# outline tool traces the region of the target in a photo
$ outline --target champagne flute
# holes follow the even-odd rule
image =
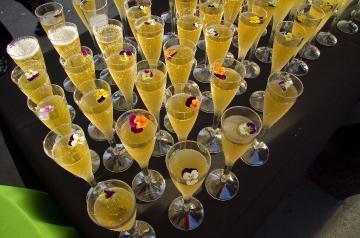
[[[194,141],[182,141],[171,147],[166,157],[166,165],[173,183],[182,195],[174,200],[169,206],[168,215],[169,219],[173,226],[180,230],[187,231],[193,230],[199,227],[204,218],[204,209],[200,201],[193,197],[193,194],[200,189],[211,166],[211,156],[208,150],[202,145]]]
[[[112,172],[116,173],[125,171],[131,166],[133,162],[122,144],[117,144],[115,139],[113,126],[114,122],[113,117],[113,112],[111,96],[111,89],[109,84],[102,80],[95,80],[95,88],[85,93],[81,92],[78,88],[74,93],[74,100],[77,104],[83,113],[94,126],[100,130],[110,145],[105,151],[103,155],[103,163],[106,169]],[[93,82],[83,82],[83,84],[93,84]]]
[[[64,23],[65,19],[63,11],[63,7],[60,3],[54,2],[49,2],[38,6],[35,10],[35,14],[44,30],[47,33],[51,27],[57,24]]]
[[[206,127],[199,131],[197,138],[197,141],[202,144],[212,153],[217,153],[221,152],[221,145],[220,141],[221,135],[219,127],[221,116],[224,111],[232,101],[240,87],[244,87],[242,85],[246,84],[244,79],[246,72],[244,65],[235,59],[229,58],[225,58],[219,59],[212,64],[211,69],[211,89],[212,97],[214,104],[214,109],[213,122],[211,127]]]
[[[114,2],[118,10],[123,27],[124,43],[132,44],[135,48],[137,47],[137,43],[134,37],[130,37],[129,34],[129,30],[127,20],[127,16],[126,11],[128,6],[127,5],[127,1],[125,0],[114,0]]]
[[[65,124],[67,125],[60,125],[60,127],[64,127],[68,128],[70,126],[71,130],[69,134],[62,135],[58,135],[51,131],[47,134],[43,142],[43,147],[45,154],[56,162],[60,166],[66,170],[74,175],[83,179],[91,185],[89,186],[95,187],[97,183],[94,177],[94,174],[99,166],[99,163],[93,165],[91,150],[90,152],[83,130],[77,125],[73,124],[71,125]],[[99,157],[97,161],[99,162]]]
[[[284,116],[294,105],[297,99],[303,92],[303,85],[300,79],[294,75],[286,72],[275,72],[270,75],[267,82],[267,86],[265,91],[263,119],[263,129],[261,134],[253,143],[249,150],[241,158],[243,162],[250,166],[263,166],[268,160],[269,154],[269,150],[266,144],[262,141],[268,130]]]
[[[139,165],[142,170],[135,177],[132,182],[132,187],[137,199],[144,202],[151,202],[160,198],[165,190],[166,184],[162,175],[157,171],[148,169],[150,159],[154,149],[156,138],[156,133],[158,125],[155,117],[150,113],[141,109],[133,109],[122,114],[118,119],[116,123],[116,132],[120,138],[128,152]]]
[[[337,26],[338,30],[339,30],[344,33],[349,34],[354,34],[358,32],[358,28],[359,28],[351,19],[347,20],[348,19],[343,19],[339,21],[338,20]],[[349,7],[352,2],[355,2],[352,0],[342,0],[342,3],[338,11],[339,16],[341,17],[346,9]]]
[[[143,221],[136,220],[136,215],[137,211],[136,206],[136,199],[134,193],[129,185],[122,181],[113,179],[100,182],[94,187],[93,187],[88,191],[86,199],[88,215],[95,224],[113,231],[120,232],[120,238],[131,237],[139,237],[154,238],[156,237],[155,232],[151,225]]]
[[[242,8],[244,1],[245,0],[225,0],[224,7],[224,20],[228,22],[234,23]]]
[[[135,22],[142,17],[151,15],[151,7],[152,3],[151,0],[143,0],[139,1],[135,0],[126,0],[126,4],[125,2],[127,8],[126,13],[129,25],[133,35],[135,38],[138,43],[136,28],[135,30]]]
[[[176,26],[176,21],[175,4],[175,0],[169,0],[169,10],[168,12],[164,14],[163,12],[161,15],[161,19],[165,22],[163,23],[170,22],[170,32],[166,32],[163,37],[163,42],[165,42],[176,36],[175,28]]]
[[[174,139],[169,132],[160,129],[160,112],[162,104],[164,100],[165,90],[166,86],[167,72],[166,67],[164,63],[160,61],[157,62],[155,67],[152,67],[148,61],[144,60],[137,63],[137,73],[136,80],[135,84],[143,102],[150,113],[154,115],[157,121],[158,125],[157,129],[155,146],[152,155],[158,157],[165,155],[169,149],[174,143]]]
[[[239,185],[238,179],[235,174],[231,172],[232,168],[238,159],[240,159],[252,145],[254,140],[259,134],[262,128],[262,122],[260,117],[256,112],[249,108],[240,106],[232,107],[226,110],[222,116],[221,121],[222,128],[221,131],[221,142],[224,153],[225,161],[225,169],[217,169],[209,173],[209,174],[205,182],[206,189],[210,196],[221,201],[226,201],[235,197],[238,193]]]

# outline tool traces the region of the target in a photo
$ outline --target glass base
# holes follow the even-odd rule
[[[67,77],[66,77],[63,82],[63,87],[65,91],[71,93],[75,92],[76,88],[76,87],[71,80]]]
[[[161,130],[156,133],[156,140],[153,153],[152,154],[153,156],[158,157],[166,155],[171,146],[174,144],[174,140],[171,134],[164,130]]]
[[[223,201],[227,201],[230,200],[236,196],[238,192],[239,188],[239,184],[238,179],[235,174],[231,172],[226,176],[224,174],[224,170],[222,169],[218,169],[213,171],[207,176],[205,183],[205,187],[207,191],[210,196],[217,200]]]
[[[351,14],[352,19],[356,21],[356,22],[360,22],[360,9],[356,9],[352,11]]]
[[[180,230],[187,231],[193,230],[199,227],[203,221],[204,217],[204,210],[202,204],[198,200],[194,198],[190,198],[187,202],[185,207],[184,201],[182,197],[178,197],[170,204],[168,212],[168,216],[170,221],[174,227]]]
[[[202,93],[201,100],[200,110],[206,113],[214,113],[214,106],[212,98],[212,95],[210,91],[206,91]]]
[[[197,136],[197,142],[198,142],[202,144],[208,149],[210,153],[219,153],[222,151],[221,140],[220,142],[221,135],[220,128],[214,129],[211,127],[206,127],[199,131],[199,132]]]
[[[205,51],[206,51],[206,47],[205,40],[204,39],[200,39],[197,44],[197,46],[200,50]]]
[[[263,112],[264,101],[265,93],[264,91],[256,91],[252,93],[249,99],[250,104],[252,108],[259,112]]]
[[[248,88],[247,82],[244,80],[243,79],[240,83],[239,89],[236,94],[238,96],[242,95],[243,94],[247,91],[247,86]]]
[[[272,61],[272,48],[268,47],[260,47],[256,49],[255,53],[255,57],[260,61],[263,63],[271,63]]]
[[[99,79],[103,80],[109,84],[111,86],[112,86],[116,85],[108,69],[105,69],[101,71],[100,74]]]
[[[256,139],[254,143],[254,144],[241,158],[242,161],[246,164],[250,166],[257,167],[261,166],[267,163],[267,162],[269,158],[269,149],[265,143],[263,142],[258,142]]]
[[[73,121],[74,120],[76,116],[76,112],[72,105],[68,104],[67,106],[70,113],[70,116],[72,123]]]
[[[101,54],[97,54],[93,56],[95,69],[96,70],[100,71],[106,69],[107,67],[105,60]]]
[[[354,34],[358,32],[358,27],[356,23],[351,20],[340,20],[337,24],[337,28],[342,32],[348,34]]]
[[[160,198],[163,194],[165,190],[166,184],[164,179],[162,175],[158,172],[157,171],[148,169],[149,174],[150,176],[149,181],[146,181],[145,175],[144,175],[143,171],[139,172],[134,178],[132,182],[132,187],[134,192],[137,199],[143,202],[151,202],[156,200]]]
[[[335,35],[334,35],[330,32],[320,32],[316,37],[317,42],[322,45],[325,46],[335,46],[337,43],[337,39]]]
[[[135,92],[133,92],[133,101],[132,105],[128,104],[125,99],[125,98],[118,89],[112,96],[113,109],[117,111],[126,111],[131,109],[134,108],[137,103],[138,99],[138,98]]]
[[[238,37],[236,34],[232,39],[232,43],[233,47],[238,48]]]
[[[304,58],[310,60],[318,60],[320,58],[320,54],[321,54],[319,49],[314,45],[310,44],[306,44],[300,52],[300,55]]]
[[[209,66],[204,64],[199,64],[201,65],[197,65],[193,71],[193,76],[195,79],[196,80],[202,83],[210,83],[210,71]]]
[[[156,234],[155,231],[151,225],[146,222],[140,220],[136,220],[135,223],[134,227],[130,230],[129,231],[121,232],[119,238],[156,238]]]
[[[246,73],[245,78],[250,79],[252,79],[258,77],[260,74],[260,69],[259,65],[252,61],[246,60],[245,60],[241,63],[243,63],[246,70]]]
[[[94,152],[96,151],[90,149],[90,152],[92,164],[92,172],[95,174],[98,170],[100,166],[100,157],[97,152]]]
[[[161,19],[166,23],[171,23],[171,13],[170,15],[168,11],[166,11],[161,14]]]
[[[96,128],[92,123],[89,123],[88,128],[87,130],[90,137],[92,139],[96,141],[106,141],[106,139],[101,131]]]
[[[234,53],[228,52],[227,51],[226,57],[228,58],[235,59],[234,55],[232,54]]]
[[[167,130],[172,133],[176,133],[175,132],[171,124],[167,114],[164,116],[163,123],[164,121],[164,126],[166,129]]]
[[[303,61],[295,58],[285,67],[285,71],[289,73],[291,73],[297,76],[302,76],[306,75],[309,71],[308,65]]]
[[[123,172],[130,168],[133,163],[133,161],[130,156],[124,148],[125,147],[121,144],[117,144],[116,147],[117,152],[116,154],[114,153],[112,148],[108,147],[105,151],[103,155],[103,162],[104,166],[108,171],[116,173]]]
[[[173,38],[177,37],[177,35],[172,32],[168,32],[164,34],[163,39],[163,43],[164,43]]]
[[[133,37],[127,36],[124,38],[124,42],[130,44],[136,48],[137,48],[137,44],[138,46],[136,39]]]

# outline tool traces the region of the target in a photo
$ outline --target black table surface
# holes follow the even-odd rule
[[[165,193],[160,199],[152,203],[138,203],[138,218],[147,221],[154,227],[159,238],[201,237],[214,238],[227,236],[251,237],[269,212],[274,208],[285,192],[291,188],[320,151],[328,139],[360,96],[360,71],[358,60],[360,49],[356,36],[343,38],[340,34],[337,47],[320,47],[322,57],[317,61],[308,61],[310,73],[302,78],[305,90],[289,113],[271,129],[266,138],[270,151],[270,160],[266,165],[256,168],[248,167],[239,161],[232,171],[239,177],[240,187],[238,196],[227,202],[220,202],[212,199],[203,188],[196,196],[203,204],[205,211],[204,223],[196,231],[184,232],[175,229],[170,223],[167,216],[168,206],[179,194],[170,179],[165,164],[164,157],[157,158],[153,157],[150,161],[150,168],[157,170],[165,177],[167,185]],[[11,81],[9,72],[0,78],[0,117],[8,132],[6,139],[14,143],[17,159],[26,160],[48,191],[83,237],[118,237],[117,233],[105,229],[94,224],[87,215],[85,198],[89,187],[87,183],[63,170],[44,154],[42,147],[42,141],[49,130],[27,109],[25,97]],[[242,105],[249,106],[248,100],[251,93],[256,90],[264,89],[271,65],[260,64],[262,73],[259,78],[248,80],[248,90],[244,95],[236,96],[231,105]],[[53,83],[61,85],[65,74],[59,63],[57,53],[53,50],[45,54],[49,74]],[[131,183],[132,179],[140,168],[135,164],[125,172],[116,174],[106,171],[102,165],[95,175],[97,180],[118,179]],[[201,128],[211,125],[212,115],[201,112],[188,139],[194,139]],[[77,109],[77,115],[74,122],[86,128],[88,122],[76,106],[70,93],[66,93],[67,101]],[[88,139],[89,145],[101,155],[107,146],[106,142],[98,142]],[[212,156],[212,169],[223,167],[223,154]],[[83,44],[91,45],[89,34],[82,34],[81,39]],[[159,8],[152,8],[158,14],[167,6],[159,4]],[[209,84],[199,84],[202,90],[209,90]],[[136,107],[145,108],[141,102]],[[116,112],[114,120],[121,114]],[[232,48],[232,53],[237,52]]]

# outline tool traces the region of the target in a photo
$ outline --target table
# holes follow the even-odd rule
[[[166,178],[167,188],[160,200],[147,204],[138,202],[138,218],[147,221],[155,228],[158,238],[197,238],[201,237],[212,238],[224,237],[228,235],[238,237],[251,237],[261,223],[281,198],[304,172],[319,152],[359,97],[360,93],[360,70],[357,65],[360,48],[356,41],[345,40],[341,35],[337,46],[332,48],[320,47],[322,55],[319,61],[309,62],[310,73],[303,78],[305,92],[299,99],[293,109],[276,125],[270,131],[266,139],[270,148],[270,161],[260,168],[251,168],[238,161],[233,171],[238,176],[240,184],[239,195],[229,202],[219,202],[209,197],[204,189],[195,196],[204,204],[205,218],[203,224],[195,231],[183,232],[177,230],[168,222],[167,209],[172,200],[179,195],[171,181],[165,165],[164,158],[151,158],[150,168],[158,170]],[[48,130],[26,107],[25,97],[11,81],[9,72],[0,78],[0,117],[7,133],[6,139],[13,142],[16,152],[14,160],[26,160],[44,185],[72,223],[84,237],[116,238],[118,234],[95,225],[88,216],[86,210],[86,194],[89,188],[88,184],[63,170],[43,153],[42,142]],[[249,106],[248,100],[251,92],[265,88],[270,65],[261,65],[262,72],[259,78],[248,80],[248,90],[244,95],[236,97],[231,105],[242,105]],[[49,74],[53,82],[61,85],[65,74],[58,61],[58,55],[52,50],[45,54]],[[130,184],[132,179],[140,169],[135,163],[127,172],[116,174],[106,171],[102,165],[95,176],[98,181],[112,178],[124,180]],[[211,115],[201,112],[189,138],[194,139],[201,128],[211,125]],[[68,102],[76,108],[78,113],[74,123],[79,124],[85,129],[88,123],[73,101],[71,94],[66,93]],[[98,142],[88,139],[90,147],[101,155],[107,146],[106,142]],[[221,154],[212,157],[212,169],[223,167],[223,159]],[[91,45],[89,36],[85,33],[81,36],[82,44]],[[153,8],[156,14],[160,14],[162,8],[167,8],[166,4]],[[209,85],[199,84],[202,90],[209,90]],[[137,107],[145,108],[140,102]],[[121,113],[115,113],[116,120]]]

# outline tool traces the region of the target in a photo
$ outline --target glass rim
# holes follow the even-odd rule
[[[189,87],[194,88],[198,91],[199,95],[199,98],[201,98],[202,94],[200,88],[189,82],[183,82],[185,83],[180,83],[170,84],[170,86],[168,86],[165,90],[165,92],[171,91],[171,89],[175,89],[175,85],[180,85],[191,86]],[[177,94],[178,94],[180,93],[176,93],[174,94],[172,93],[171,97]],[[196,97],[198,97],[197,95]]]
[[[338,6],[340,6],[342,4],[341,0],[338,0],[336,3],[331,5],[332,6],[334,6],[334,8],[327,11],[326,11],[320,7],[324,12],[325,13],[331,12],[335,12],[337,10]],[[315,5],[319,4],[317,5],[321,6],[319,5],[325,0],[312,0],[312,3]]]
[[[93,52],[91,48],[86,46],[81,46],[81,53],[79,53],[73,54],[67,57],[66,59],[60,56],[59,59],[60,63],[64,68],[69,69],[74,69],[82,67],[92,62],[93,61],[87,61],[83,64],[76,66],[66,66],[68,61],[76,56],[83,56],[83,51],[85,50],[91,53],[90,54],[93,58]]]
[[[204,145],[196,141],[190,140],[186,140],[184,141],[179,141],[171,146],[169,149],[169,151],[179,145],[189,143],[196,145],[200,148],[201,147],[204,152],[208,155],[208,158],[205,158],[208,163],[208,169],[206,173],[196,179],[198,179],[198,181],[200,181],[205,178],[208,174],[210,170],[212,161],[211,153],[209,151]],[[165,157],[165,159],[166,167],[170,175],[170,177],[176,179],[177,182],[185,180],[182,178],[177,178],[177,176],[173,176],[173,174],[169,167],[169,162],[173,157],[171,152],[171,156],[169,152],[168,152]],[[185,148],[183,149],[178,149],[181,150],[187,149]],[[197,149],[196,151],[200,153]],[[206,157],[202,154],[201,152],[202,156]]]
[[[162,18],[156,15],[153,15],[149,14],[151,15],[146,15],[136,19],[136,22],[135,20],[134,25],[136,29],[139,28],[139,24],[143,21],[145,21],[145,19],[158,19],[161,21],[156,21],[159,23],[164,27],[165,24]]]
[[[63,14],[63,5],[57,2],[48,2],[46,3],[45,3],[37,7],[36,8],[34,12],[35,14],[38,18],[42,18],[44,15],[45,14],[40,15],[39,13],[40,9],[46,6],[55,5],[59,6],[61,8],[59,8]]]
[[[270,80],[271,80],[273,76],[278,75],[288,75],[290,76],[292,81],[294,80],[301,85],[300,89],[299,90],[296,86],[297,94],[296,96],[285,96],[280,94],[276,92],[272,89],[270,87],[267,89],[265,90],[269,90],[273,93],[279,97],[287,99],[295,99],[302,95],[302,94],[304,90],[303,84],[301,80],[295,75],[294,74],[283,71],[278,71],[280,72],[275,72],[271,73],[267,80],[267,85],[268,85]]]
[[[260,123],[260,128],[256,128],[258,129],[254,137],[254,139],[259,135],[263,128],[263,121],[259,114],[256,111],[249,107],[243,106],[234,106],[229,108],[228,108],[222,113],[221,120],[221,125],[223,125],[223,120],[224,122],[226,113],[232,110],[239,109],[244,109],[249,111],[255,115],[259,121]]]
[[[116,51],[117,52],[113,52],[109,54],[104,53],[103,55],[107,65],[109,66],[110,65],[116,66],[118,65],[122,65],[124,64],[118,63],[108,63],[107,60],[108,59],[111,57],[116,56],[114,55],[118,56],[121,51],[120,52]],[[124,46],[126,46],[132,49],[134,54],[135,58],[136,59],[137,53],[137,49],[133,45],[129,43],[123,42],[122,45],[124,51]],[[116,71],[123,71],[121,70],[114,70]],[[136,62],[135,60],[135,65],[136,63]],[[115,69],[111,69],[113,70]]]
[[[135,0],[125,0],[124,3],[126,11],[127,12],[130,8],[142,6],[149,7],[151,8],[152,4],[152,1],[150,0],[143,0],[140,2],[144,3],[145,1],[149,4],[145,5],[139,4],[139,1]],[[131,1],[136,3],[137,4],[130,7],[128,7],[128,3]]]
[[[305,37],[306,31],[304,27],[300,24],[297,25],[297,30],[298,28],[301,29],[302,33],[302,37],[298,37],[296,34],[294,38],[298,40],[301,39],[303,39]],[[279,32],[281,27],[285,22],[286,25],[286,23],[294,25],[296,23],[293,21],[282,21],[278,23],[276,27],[276,32]]]
[[[104,4],[101,6],[98,7],[100,8],[96,8],[92,10],[90,10],[84,9],[84,5],[87,1],[86,0],[82,0],[80,3],[80,9],[84,12],[96,12],[102,10],[108,6],[107,0],[103,0]]]
[[[72,28],[76,29],[76,32],[79,37],[78,29],[76,24],[72,22],[62,22],[64,23],[59,23],[52,26],[48,31],[48,37],[50,41],[58,41],[58,39],[55,39],[51,37],[53,32],[62,27],[67,26],[74,27]]]
[[[191,40],[187,38],[181,37],[174,37],[169,39],[165,42],[164,43],[162,48],[165,53],[165,50],[173,46],[182,45],[186,47],[191,48],[193,51],[194,56],[195,56],[197,48],[197,45]],[[167,45],[170,44],[171,41],[176,41],[174,40],[178,40],[178,44],[174,44],[170,46]],[[188,56],[183,56],[185,57],[180,57],[180,59],[188,58]],[[181,41],[183,41],[187,44],[181,44]],[[192,47],[188,46],[191,45],[192,45]],[[179,58],[178,56],[177,58]]]
[[[234,58],[227,56],[225,57],[216,59],[210,66],[210,71],[212,75],[215,65],[218,62],[224,62],[221,64],[222,66],[226,59],[229,59],[237,63],[235,64],[239,65],[243,72],[242,72],[243,74],[239,76],[241,76],[241,80],[245,80],[246,68],[244,64],[240,61]],[[220,66],[221,67],[229,68],[230,67]],[[239,74],[241,73],[236,70],[235,71]],[[234,83],[232,82],[224,82],[226,83]],[[225,81],[221,81],[223,82]]]
[[[258,16],[258,14],[254,9],[250,11],[249,10],[247,11],[241,12],[239,13],[239,17],[243,17],[248,20],[250,20],[250,17],[249,17],[245,15],[249,13],[253,13],[253,14]],[[260,16],[266,19],[268,16],[268,12],[263,7],[259,6],[257,6],[258,11],[257,9],[258,12],[259,10],[263,12],[265,14],[262,16]]]
[[[33,112],[36,112],[36,110],[39,104],[40,104],[46,99],[49,97],[54,96],[60,96],[64,99],[66,100],[65,92],[64,91],[61,86],[60,86],[56,84],[50,84],[53,92],[55,87],[60,93],[61,94],[56,94],[50,95],[42,99],[38,104],[34,102],[29,98],[27,96],[27,105],[29,109]],[[45,84],[41,86],[42,88]],[[38,87],[37,91],[39,89]]]
[[[158,60],[155,68],[163,73],[164,73],[165,79],[165,84],[166,86],[167,76],[167,70],[166,65],[163,61],[159,60]],[[154,69],[150,64],[148,60],[144,59],[145,60],[138,61],[136,64],[137,70],[136,75],[135,84],[139,81],[137,76],[140,71],[145,70],[145,69],[143,69],[139,70],[139,69],[138,65],[142,63],[146,63],[149,67],[150,68],[145,68],[150,70],[153,69]],[[142,79],[141,84],[145,84],[147,85],[152,83],[154,81],[148,80],[143,80]],[[164,70],[159,70],[157,66],[159,65],[160,62],[160,65]],[[165,72],[163,71],[165,70]]]
[[[24,62],[23,66],[25,64],[31,63],[29,62],[34,62],[40,66],[42,67],[40,69],[40,67],[35,70],[30,69],[30,68],[26,70],[23,70],[20,66],[16,65],[12,70],[10,75],[12,80],[15,84],[17,84],[17,80],[22,76],[28,71],[32,70],[33,71],[41,70],[47,74],[47,71],[45,66],[41,61],[37,60],[29,60],[25,62]],[[18,78],[15,77],[15,73],[16,75],[18,72],[20,77]]]
[[[40,46],[39,42],[37,38],[33,36],[22,36],[18,37],[13,40],[9,43],[8,42],[7,49],[6,48],[8,55],[12,56],[10,57],[14,56],[14,54],[10,54],[10,50],[11,46],[12,46],[16,45],[14,44],[21,40],[26,39],[30,39],[35,40],[36,44],[35,43],[36,47],[37,48],[41,49]]]
[[[128,223],[133,217],[134,215],[136,216],[137,207],[136,202],[136,198],[134,193],[131,187],[125,182],[121,180],[115,179],[110,179],[106,180],[98,182],[96,186],[90,188],[86,196],[87,206],[86,205],[88,214],[90,214],[89,217],[97,224],[108,229],[114,229],[122,227],[123,225]],[[93,213],[89,211],[88,198],[95,189],[100,187],[101,188],[108,188],[108,186],[104,186],[103,184],[110,183],[112,184],[112,182],[120,183],[126,187],[126,191],[130,193],[132,196],[134,204],[133,208],[128,218],[124,220],[121,224],[118,224],[114,226],[103,226],[99,224],[98,223],[93,215]],[[116,188],[122,188],[117,186],[116,186],[112,186]],[[102,189],[101,191],[103,192],[104,190]]]
[[[99,35],[97,34],[99,29],[100,29],[105,26],[110,25],[118,26],[122,29],[121,30],[120,32],[122,36],[123,34],[123,26],[122,22],[116,19],[110,18],[106,21],[107,23],[103,25],[94,25],[93,28],[94,36],[95,34],[98,38]],[[104,40],[105,38],[105,40],[110,38],[114,38],[111,36],[100,36],[99,40]],[[115,22],[118,24],[113,24],[109,22]]]
[[[324,18],[325,14],[325,13],[322,8],[318,6],[313,3],[309,4],[311,3],[307,3],[302,5],[301,5],[298,10],[297,10],[295,19],[297,19],[298,16],[300,12],[304,11],[305,10],[310,6],[309,10],[309,12],[312,7],[315,7],[317,11],[319,11],[321,14],[321,16],[312,18],[308,18],[308,16],[306,20],[312,22],[320,21]]]
[[[207,32],[210,27],[219,26],[223,26],[227,27],[231,29],[233,36],[236,30],[236,28],[234,24],[230,22],[225,20],[221,20],[220,23],[212,23],[206,24],[206,27],[205,24],[203,25],[204,27],[203,29],[205,33],[204,34],[205,38]],[[222,37],[217,37],[221,39],[227,38],[229,38],[224,36]]]
[[[78,89],[83,87],[81,86],[90,83],[89,80],[84,81],[77,87],[76,88],[73,94],[73,98],[76,104],[77,104],[81,103],[78,101],[80,100],[86,95],[93,90],[104,89],[95,83],[97,83],[97,82],[101,84],[106,86],[106,88],[105,90],[109,92],[109,97],[111,97],[111,87],[106,81],[99,79],[95,78],[94,80],[95,88],[91,89],[91,90],[84,93],[80,91],[82,90]],[[76,98],[79,97],[79,99]]]

